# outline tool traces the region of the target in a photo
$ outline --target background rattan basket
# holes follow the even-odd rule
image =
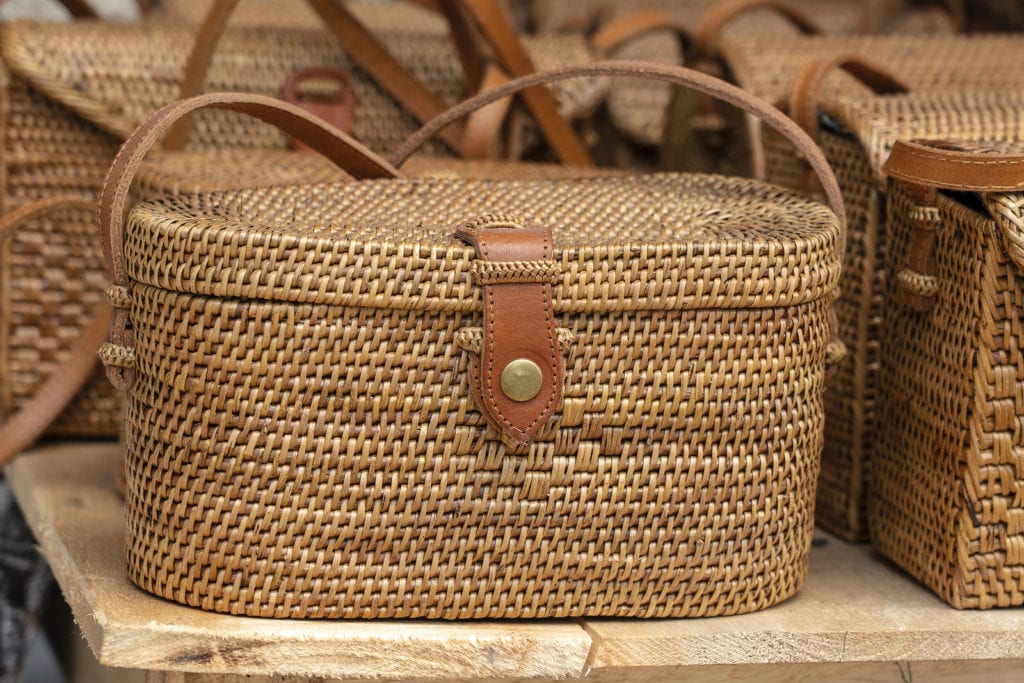
[[[970,172],[957,171],[955,196],[940,193],[926,180],[889,183],[887,279],[882,335],[878,457],[873,465],[869,517],[874,545],[958,609],[1024,606],[1024,474],[1020,458],[1024,412],[1024,329],[1021,324],[1024,300],[1024,174],[1019,171],[1024,146],[1000,140],[989,143],[959,143],[955,148],[970,151],[966,164],[990,163],[1012,151],[1016,167],[1008,176],[1016,180],[1003,189],[985,181],[986,191],[970,190]],[[1024,97],[1002,101],[1015,111],[1023,111]]]
[[[898,137],[909,135],[1014,136],[1016,115],[999,103],[999,96],[979,95],[976,102],[990,102],[992,109],[970,113],[972,97],[952,92],[998,90],[1019,87],[1024,69],[1024,39],[1016,36],[852,36],[827,38],[813,37],[770,38],[728,41],[723,47],[736,82],[746,89],[771,101],[785,100],[803,66],[843,54],[858,55],[886,65],[886,69],[914,91],[951,93],[941,108],[914,107],[914,96],[887,112],[881,103],[876,114],[846,117],[845,110],[829,108],[837,128],[822,130],[821,142],[840,180],[850,221],[841,297],[837,304],[840,334],[850,351],[831,379],[826,401],[828,418],[817,514],[819,524],[849,540],[866,539],[864,473],[871,458],[874,437],[881,264],[883,251],[884,189],[879,170],[889,145]],[[764,173],[767,180],[791,187],[805,188],[806,167],[788,142],[738,113],[724,109],[720,112],[732,123],[716,171],[755,171]],[[820,96],[823,103],[843,99],[852,108],[855,102],[886,102],[852,76],[838,71],[824,82]],[[693,98],[676,97],[676,115],[693,106]],[[703,145],[692,139],[689,158],[699,159]],[[684,144],[685,135],[673,136],[671,147]]]

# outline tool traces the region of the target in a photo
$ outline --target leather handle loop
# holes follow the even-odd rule
[[[83,327],[69,354],[46,379],[33,396],[21,409],[5,421],[0,431],[0,468],[4,467],[16,456],[35,441],[59,415],[89,378],[96,363],[96,353],[106,335],[110,316],[110,308],[103,303],[92,320]],[[31,221],[61,210],[91,211],[94,207],[93,202],[73,197],[54,197],[26,204],[0,217],[0,240],[7,238]]]
[[[513,77],[527,76],[536,72],[536,67],[525,49],[511,20],[496,0],[439,0],[443,7],[447,4],[449,12],[462,11],[476,26],[501,67]],[[522,90],[521,96],[545,138],[560,160],[567,165],[592,167],[594,163],[586,147],[571,125],[561,114],[558,103],[551,91],[544,87],[534,87]]]
[[[129,191],[139,168],[147,154],[173,124],[194,111],[209,108],[234,111],[252,116],[279,128],[320,153],[346,172],[358,178],[393,178],[402,176],[396,168],[354,139],[296,106],[266,96],[237,93],[212,93],[168,104],[150,115],[129,137],[121,147],[107,175],[99,196],[98,214],[103,252],[114,282],[119,285],[128,285],[127,277],[121,257],[124,221]]]
[[[428,90],[392,56],[384,46],[342,4],[333,0],[306,0],[328,28],[337,38],[355,63],[372,76],[379,86],[422,123],[442,113],[447,107],[440,99]],[[240,0],[213,0],[207,14],[200,25],[191,51],[187,59],[179,93],[182,100],[202,93],[215,50],[234,10]],[[169,131],[164,144],[166,150],[179,150],[183,148],[187,132],[187,123],[183,120]],[[440,133],[439,138],[454,151],[458,151],[463,134],[460,125]]]
[[[895,143],[882,170],[887,176],[906,183],[944,189],[979,192],[1007,192],[1024,190],[1024,154],[987,153],[983,154],[961,149],[952,149],[938,141],[930,144],[902,140]]]
[[[642,38],[651,33],[662,31],[671,32],[680,41],[684,56],[688,47],[692,44],[693,38],[688,29],[680,22],[671,16],[660,10],[642,10],[612,19],[602,24],[590,39],[591,46],[601,57],[607,57],[620,48],[631,42]]]
[[[788,104],[790,116],[815,142],[819,142],[820,132],[818,113],[822,88],[828,77],[837,70],[845,71],[877,94],[900,94],[910,92],[909,87],[882,67],[874,64],[855,53],[844,53],[815,62],[809,63],[799,71],[794,82]]]
[[[343,170],[359,178],[397,178],[401,174],[386,161],[354,139],[296,106],[265,96],[235,93],[213,93],[171,103],[151,114],[129,137],[121,147],[105,179],[98,201],[98,219],[104,256],[115,285],[126,287],[129,283],[123,257],[124,222],[130,189],[136,175],[147,154],[175,122],[196,110],[210,108],[234,111],[252,116],[277,127],[330,160]],[[110,341],[112,347],[131,348],[131,335],[128,325],[128,312],[125,306],[116,306],[110,324]],[[130,388],[134,380],[134,369],[107,365],[107,377],[115,387],[122,390]]]
[[[702,16],[693,34],[693,50],[698,59],[713,59],[718,50],[722,32],[727,25],[741,16],[753,10],[764,9],[770,10],[789,21],[801,33],[812,35],[825,34],[824,30],[806,15],[787,4],[778,0],[721,0],[710,7]]]
[[[477,95],[457,105],[413,134],[391,157],[392,165],[399,167],[440,129],[488,104],[535,85],[555,82],[572,78],[605,76],[631,77],[668,82],[687,87],[733,105],[756,117],[782,134],[805,156],[823,186],[828,202],[838,218],[842,229],[841,248],[845,248],[846,221],[841,192],[835,177],[823,154],[806,133],[775,107],[733,85],[694,70],[672,65],[629,61],[605,61],[572,66],[519,78]]]

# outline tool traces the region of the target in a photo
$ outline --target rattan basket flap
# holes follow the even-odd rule
[[[832,124],[858,140],[880,187],[885,186],[885,176],[882,169],[896,140],[923,138],[937,140],[954,138],[965,143],[975,142],[986,143],[991,149],[998,145],[1009,145],[1024,140],[1024,91],[1007,89],[1003,90],[972,92],[916,93],[879,97],[840,97],[822,101],[820,108],[831,120]]]
[[[123,140],[148,113],[177,97],[186,57],[195,37],[193,27],[149,24],[120,25],[79,23],[73,25],[18,21],[0,25],[0,46],[7,68],[43,94]],[[412,117],[356,69],[335,38],[326,31],[259,27],[228,29],[212,62],[207,79],[208,91],[243,91],[278,96],[289,76],[302,67],[327,64],[353,73],[358,102],[354,134],[373,149],[389,150],[419,126]],[[428,89],[449,105],[464,96],[464,83],[456,52],[443,21],[437,15],[400,3],[397,9],[379,5],[353,5],[352,10],[367,27],[382,38],[385,47]],[[188,141],[190,147],[208,146],[212,138],[224,147],[285,147],[287,139],[273,128],[223,112],[202,112]],[[535,63],[542,69],[590,61],[592,54],[582,37],[552,36],[523,39]],[[588,112],[601,97],[607,84],[596,81],[582,81],[554,90],[568,117]],[[391,11],[418,12],[411,25],[397,31]]]
[[[571,76],[635,75],[687,84],[758,113],[805,149],[839,214],[797,193],[747,180],[677,175],[525,181],[396,178],[394,166],[296,108],[264,97],[217,93],[166,106],[124,144],[101,195],[99,215],[115,283],[108,291],[116,312],[102,355],[110,378],[129,393],[126,443],[129,577],[148,591],[203,609],[260,616],[490,618],[591,615],[690,616],[745,612],[775,603],[796,591],[806,570],[822,422],[821,405],[832,295],[843,250],[838,188],[819,151],[778,111],[715,79],[682,69],[634,63],[602,63],[522,78],[474,98],[429,124],[394,156],[396,163],[453,118],[520,89]],[[166,198],[136,206],[124,221],[130,182],[148,150],[177,118],[201,107],[225,107],[277,123],[363,180]]]

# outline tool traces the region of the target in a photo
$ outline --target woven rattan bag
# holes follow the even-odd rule
[[[808,65],[799,75],[791,112],[816,138],[837,173],[849,216],[849,238],[840,297],[836,305],[840,334],[850,351],[831,377],[826,398],[827,421],[817,513],[819,523],[847,538],[863,539],[867,536],[866,505],[871,494],[868,485],[872,463],[885,454],[876,454],[880,354],[879,340],[885,272],[887,188],[881,168],[894,141],[914,137],[1019,140],[1024,139],[1024,120],[1017,95],[997,92],[898,93],[899,84],[877,67],[850,54]],[[806,170],[789,145],[768,132],[764,138],[769,144],[769,181],[806,187]],[[815,88],[840,64],[891,95],[875,95],[864,87],[857,88],[864,95],[831,96],[815,94],[828,88]],[[982,38],[969,50],[982,51],[1000,45],[1015,46],[1004,53],[1004,64],[1019,58],[1024,68],[1024,42],[1017,39],[1008,43]],[[970,59],[966,43],[961,50],[950,49],[950,59]],[[1013,71],[999,75],[1006,79],[1021,78]],[[975,79],[982,81],[988,76],[980,73]],[[843,78],[855,82],[847,73]]]
[[[105,274],[94,231],[94,218],[87,204],[97,191],[117,145],[150,110],[175,98],[181,86],[188,48],[195,38],[193,28],[150,24],[118,25],[83,22],[72,24],[11,22],[0,27],[0,122],[6,142],[0,154],[0,211],[8,215],[0,231],[0,419],[31,408],[30,423],[6,424],[4,445],[0,447],[0,461],[6,460],[50,422],[73,391],[69,380],[39,393],[47,378],[75,377],[85,346],[98,338],[90,332],[80,337],[87,320],[101,304]],[[348,69],[352,63],[331,35],[318,31],[249,29],[225,32],[205,79],[211,88],[279,94],[290,74],[309,66],[328,64]],[[384,32],[384,46],[444,102],[455,102],[463,93],[458,60],[446,34],[431,29],[441,20],[423,11],[427,19],[425,31]],[[223,111],[196,118],[185,140],[189,149],[246,147],[270,149],[287,147],[288,139],[273,128]],[[361,138],[383,150],[392,147],[416,127],[414,120],[366,77],[354,80],[359,101],[353,129]],[[121,407],[105,381],[90,382],[49,430],[53,435],[110,436],[117,433]],[[374,31],[394,20],[379,7],[351,6],[351,13]],[[562,60],[566,42],[546,53],[548,42],[538,41],[536,61]],[[103,319],[97,319],[92,331],[103,329]],[[584,47],[580,59],[590,57]],[[51,202],[57,195],[68,199]]]
[[[723,73],[716,61],[718,43],[766,35],[789,37],[800,33],[835,34],[893,32],[903,34],[947,34],[955,31],[959,21],[954,14],[938,8],[907,9],[898,1],[866,2],[859,0],[806,0],[781,3],[773,0],[649,0],[627,3],[616,0],[598,0],[594,2],[535,2],[535,21],[540,32],[597,27],[591,41],[597,53],[610,58],[647,60],[681,65],[685,56],[688,62],[715,74]],[[664,84],[647,82],[617,84],[606,96],[610,119],[635,145],[661,147],[665,142],[673,90]],[[694,142],[702,143],[707,136],[721,134],[712,127],[722,122],[722,115],[704,99],[692,121],[706,135],[697,135]],[[693,167],[715,163],[714,159],[689,159]],[[685,151],[689,158],[702,147],[668,147]],[[735,159],[746,160],[741,149]],[[715,157],[714,146],[705,153]],[[677,130],[676,136],[692,136]],[[692,94],[681,92],[686,99]]]
[[[116,307],[110,344],[102,350],[110,378],[127,391],[128,575],[143,588],[172,600],[214,611],[277,617],[517,617],[595,614],[650,617],[739,613],[774,604],[795,592],[806,574],[822,423],[821,404],[832,294],[841,258],[842,232],[834,214],[818,203],[755,181],[672,175],[526,181],[402,180],[392,165],[284,103],[229,93],[184,101],[154,114],[124,146],[99,201],[115,280],[109,294]],[[182,196],[138,205],[124,222],[128,189],[146,151],[177,116],[204,106],[226,107],[276,122],[365,181]],[[807,150],[839,212],[838,189],[820,155],[779,112],[716,80],[680,68],[605,62],[517,80],[476,98],[429,125],[393,157],[397,164],[436,130],[489,101],[556,78],[626,75],[663,79],[712,92],[784,129]]]
[[[879,456],[873,466],[869,518],[874,545],[956,608],[986,608],[1024,605],[1024,470],[1021,466],[1021,447],[1024,442],[1024,325],[1024,144],[989,143],[897,143],[884,169],[889,176],[887,278],[881,347],[882,352],[878,444]],[[1017,112],[1024,108],[1024,97],[1013,102]]]

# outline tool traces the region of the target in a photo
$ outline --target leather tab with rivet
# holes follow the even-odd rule
[[[552,232],[548,228],[524,228],[514,216],[483,216],[459,226],[455,235],[474,247],[478,258],[473,269],[475,282],[483,288],[483,341],[479,355],[473,354],[470,364],[472,390],[479,408],[504,438],[518,444],[529,443],[556,412],[562,400],[565,368],[552,302],[552,285],[560,275],[559,264],[553,260]]]

